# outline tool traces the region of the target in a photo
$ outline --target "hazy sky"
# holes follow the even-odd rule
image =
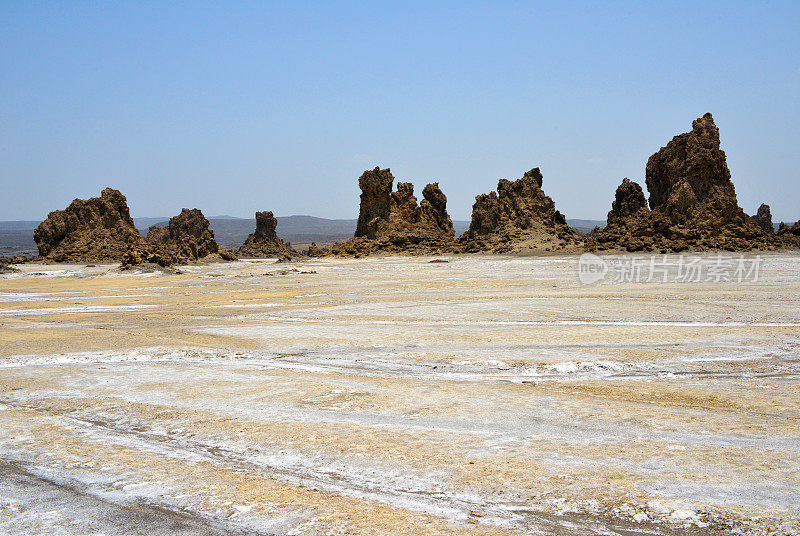
[[[277,3],[253,2],[76,2],[0,0],[0,220],[38,219],[78,198],[94,196],[107,185],[126,193],[133,216],[170,216],[184,207],[199,207],[208,215],[250,216],[257,210],[272,210],[278,215],[305,214],[336,218],[356,218],[358,209],[357,178],[365,168],[390,167],[397,180],[413,181],[419,198],[426,182],[439,181],[454,219],[468,219],[475,195],[494,189],[499,178],[516,179],[533,166],[542,168],[545,190],[568,218],[604,219],[623,176],[643,183],[646,159],[705,112],[714,113],[741,206],[752,214],[761,202],[770,203],[776,221],[800,219],[800,2],[703,3],[631,2],[542,3],[526,2]]]

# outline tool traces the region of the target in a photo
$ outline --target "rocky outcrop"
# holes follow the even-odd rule
[[[123,269],[145,263],[157,264],[161,266],[169,266],[177,264],[187,264],[199,261],[235,260],[235,256],[231,253],[220,249],[210,228],[210,224],[199,209],[188,209],[184,208],[179,215],[171,218],[165,227],[153,226],[149,228],[145,243],[139,247],[131,247],[124,256],[122,265]]]
[[[783,222],[780,223],[778,233],[782,237],[800,237],[800,220],[793,225],[789,225]]]
[[[649,212],[647,207],[647,203],[641,186],[637,183],[625,178],[616,191],[614,200],[612,203],[612,209],[607,216],[607,221],[609,224],[614,222],[627,220],[640,214]]]
[[[144,242],[131,217],[125,196],[115,189],[105,188],[99,197],[86,200],[76,199],[64,210],[53,211],[35,230],[34,237],[41,257],[58,262],[79,262],[120,261],[127,250],[132,247],[141,247]]]
[[[326,251],[318,246],[315,242],[312,242],[305,253],[309,257],[321,257],[325,255]]]
[[[184,208],[179,215],[172,217],[166,227],[150,226],[147,236],[147,243],[158,250],[174,264],[198,261],[214,255],[220,255],[221,251],[216,241],[209,222],[199,209],[188,209]],[[226,256],[231,256],[226,251]]]
[[[651,209],[659,208],[678,219],[691,216],[692,208],[709,200],[718,204],[735,202],[736,198],[725,154],[720,148],[719,130],[716,126],[710,112],[693,122],[691,131],[674,137],[668,144],[650,157],[646,166],[646,185],[650,193],[649,204]]]
[[[637,183],[625,178],[617,189],[612,204],[612,209],[607,216],[607,226],[602,229],[596,228],[592,233],[588,241],[590,250],[597,248],[597,243],[600,242],[600,249],[605,249],[612,244],[616,247],[620,247],[629,251],[638,251],[644,249],[648,236],[652,236],[652,230],[646,227],[651,224],[652,216],[649,209],[641,186]],[[685,249],[677,245],[675,249]]]
[[[271,211],[265,212],[256,212],[256,227],[255,232],[249,235],[242,246],[236,250],[236,255],[240,257],[250,257],[254,258],[290,256],[295,256],[298,254],[292,248],[281,240],[276,234],[277,220]]]
[[[373,238],[376,230],[374,224],[370,230],[371,222],[387,221],[389,217],[391,198],[394,178],[391,173],[389,168],[381,170],[378,166],[372,170],[367,170],[359,177],[359,186],[361,190],[359,215],[354,237],[360,237],[365,236]]]
[[[446,210],[447,200],[445,195],[439,187],[438,183],[431,183],[426,185],[423,191],[423,199],[420,205],[421,214],[420,219],[423,225],[435,229],[441,230],[443,235],[450,238],[454,237],[454,228],[450,217]]]
[[[23,264],[30,262],[35,261],[39,259],[38,257],[28,257],[25,255],[20,254],[9,257],[0,257],[0,264],[10,265]]]
[[[788,225],[782,222],[780,223],[778,231],[775,236],[775,239],[780,247],[795,249],[800,248],[800,221],[798,221],[792,225]]]
[[[758,209],[757,214],[752,217],[755,222],[767,233],[770,234],[774,233],[774,227],[771,213],[770,206],[766,204],[761,204]]]
[[[75,199],[65,210],[52,212],[35,230],[34,236],[41,258],[58,262],[99,262],[103,261],[122,262],[123,269],[146,262],[163,266],[200,260],[233,259],[231,254],[220,250],[209,227],[209,223],[199,210],[183,210],[181,214],[171,219],[166,227],[151,227],[146,238],[142,237],[131,218],[126,199],[117,189],[105,188],[99,197],[86,200]]]
[[[625,178],[616,191],[615,198],[612,204],[612,209],[607,216],[607,225],[602,229],[596,228],[591,234],[587,242],[588,249],[624,249],[631,252],[652,249],[650,245],[657,233],[656,229],[668,229],[669,224],[655,212],[649,210],[641,186],[637,183]],[[673,250],[680,251],[689,247],[684,243],[674,243]]]
[[[766,231],[739,207],[724,152],[720,148],[719,131],[710,113],[693,122],[691,131],[674,137],[668,144],[650,157],[646,166],[646,185],[650,194],[648,211],[641,209],[630,211],[626,199],[635,197],[634,206],[641,205],[640,186],[627,180],[619,187],[606,228],[593,232],[588,247],[596,249],[625,249],[629,251],[651,250],[672,251],[713,249],[742,250],[771,246]],[[620,202],[620,209],[614,207]]]
[[[453,244],[454,231],[451,219],[446,210],[447,198],[436,183],[428,184],[423,190],[423,201],[418,203],[412,182],[398,183],[396,191],[392,191],[394,179],[389,169],[377,168],[363,172],[358,181],[362,192],[359,216],[354,238],[333,246],[330,252],[336,255],[357,256],[380,252],[392,253],[433,254],[449,250]]]
[[[514,181],[503,179],[499,181],[496,192],[476,196],[469,229],[459,240],[459,251],[469,252],[488,251],[496,253],[550,251],[578,247],[582,241],[581,234],[567,225],[565,218],[555,207],[554,201],[542,191],[543,178],[539,168],[534,168],[523,175],[521,179]]]

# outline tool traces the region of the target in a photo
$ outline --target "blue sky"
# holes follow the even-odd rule
[[[186,207],[199,207],[208,215],[227,214],[250,217],[257,210],[355,219],[358,209],[358,175],[373,166],[390,167],[397,180],[412,181],[419,196],[426,182],[439,181],[454,219],[468,219],[475,195],[493,190],[499,178],[519,178],[528,168],[541,167],[545,190],[569,218],[605,219],[615,189],[624,176],[643,183],[646,159],[705,112],[715,114],[741,206],[753,214],[761,201],[770,204],[776,221],[800,219],[800,2],[717,3],[679,2],[405,2],[401,3],[129,2],[0,1],[0,214],[0,220],[39,219],[77,197],[91,197],[108,185],[126,194],[134,216],[169,216]]]

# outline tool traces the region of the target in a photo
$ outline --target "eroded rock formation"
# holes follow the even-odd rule
[[[99,197],[86,200],[75,199],[65,210],[52,212],[35,230],[34,237],[41,257],[58,262],[88,262],[111,261],[122,262],[123,268],[144,263],[151,263],[163,266],[200,260],[231,259],[232,255],[220,250],[209,227],[209,223],[200,210],[183,210],[181,214],[171,219],[166,227],[151,227],[146,238],[142,237],[131,218],[126,199],[117,189],[105,188]]]
[[[674,137],[668,144],[650,157],[646,166],[646,185],[650,193],[649,202],[650,212],[642,209],[633,212],[612,207],[606,228],[593,232],[589,247],[607,249],[682,251],[686,249],[716,249],[741,250],[770,246],[766,231],[739,207],[724,152],[720,148],[719,131],[710,113],[693,122],[691,131]],[[636,183],[624,181],[617,191],[615,202],[627,206],[626,200],[630,194],[636,197],[635,206],[641,202]]]
[[[366,236],[374,238],[375,228],[380,220],[389,220],[390,204],[394,178],[391,173],[389,168],[381,170],[378,166],[371,170],[367,170],[359,177],[359,186],[361,190],[359,215],[354,237]],[[370,231],[370,225],[373,221],[376,224]]]
[[[612,210],[607,214],[607,222],[623,221],[642,212],[648,213],[647,203],[641,186],[637,183],[625,178],[616,191],[614,200],[612,203]]]
[[[550,251],[577,246],[582,242],[581,234],[567,225],[565,218],[555,207],[555,203],[542,190],[543,178],[539,168],[534,168],[523,175],[521,179],[514,181],[503,179],[499,181],[496,192],[476,196],[469,230],[459,239],[460,250],[465,252],[488,251],[498,253],[536,251]]]
[[[326,251],[318,246],[315,242],[312,242],[308,248],[305,254],[309,257],[321,257],[325,255]]]
[[[164,227],[154,226],[150,227],[144,244],[139,247],[131,247],[124,255],[122,265],[126,268],[144,263],[150,263],[166,266],[191,263],[198,261],[232,260],[236,257],[231,253],[220,249],[210,228],[210,224],[199,209],[188,209],[184,208],[180,214],[170,219],[168,225]]]
[[[796,237],[800,237],[800,220],[795,223],[796,224],[791,225],[781,222],[779,227],[778,234],[782,236],[787,238],[792,236]]]
[[[172,217],[166,227],[153,226],[148,229],[147,242],[161,251],[168,257],[174,259],[171,264],[178,263],[196,261],[214,254],[219,254],[220,250],[209,222],[199,209],[188,209],[184,208],[179,215]]]
[[[354,238],[332,246],[331,253],[339,255],[363,255],[379,252],[422,254],[443,252],[452,247],[454,234],[452,222],[446,210],[447,198],[436,183],[428,184],[423,190],[423,201],[418,204],[413,185],[408,182],[397,184],[397,191],[392,191],[394,179],[389,169],[377,168],[365,171],[359,179],[359,185],[362,191],[359,216]]]
[[[264,212],[256,212],[256,227],[255,232],[249,235],[241,247],[235,253],[240,257],[253,257],[257,258],[279,256],[295,256],[298,254],[292,248],[281,240],[276,234],[277,220],[271,211]]]
[[[76,199],[64,210],[53,211],[35,230],[34,237],[41,257],[58,262],[77,262],[120,261],[127,250],[131,247],[141,247],[144,242],[131,217],[125,196],[115,189],[105,188],[99,197],[86,200]]]
[[[649,204],[651,209],[660,208],[678,220],[682,217],[690,217],[694,208],[699,204],[709,201],[719,204],[735,204],[736,198],[724,152],[720,148],[720,135],[711,115],[709,112],[693,122],[691,131],[674,137],[668,144],[650,157],[646,166],[646,185],[650,193]]]
[[[792,225],[788,225],[783,222],[780,223],[778,232],[775,235],[775,239],[780,247],[795,249],[800,248],[800,220]]]
[[[757,214],[752,217],[755,222],[767,233],[770,234],[774,233],[774,229],[770,207],[769,205],[765,204],[761,204],[758,209]]]
[[[10,257],[0,257],[0,264],[4,264],[8,266],[16,264],[24,264],[33,261],[38,260],[38,257],[28,257],[22,254],[18,254]]]

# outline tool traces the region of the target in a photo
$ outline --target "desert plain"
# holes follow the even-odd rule
[[[116,265],[25,264],[0,278],[0,534],[340,535],[799,534],[800,518],[800,254],[761,253],[758,277],[740,281],[653,281],[580,283],[577,256],[516,257],[490,256],[328,258],[279,263],[265,259],[180,267],[178,272],[119,271]]]

